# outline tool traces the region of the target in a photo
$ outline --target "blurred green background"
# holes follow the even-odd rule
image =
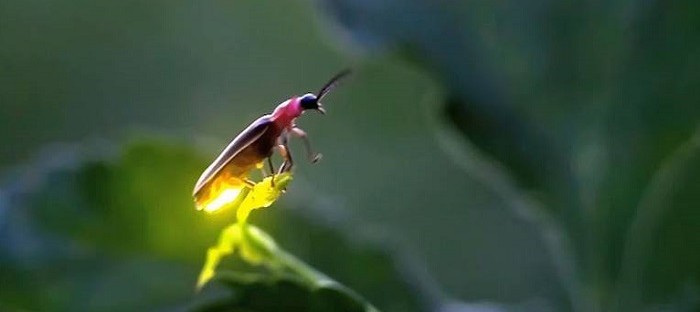
[[[700,5],[695,1],[431,1],[427,0],[211,1],[40,1],[0,0],[0,184],[0,311],[100,311],[183,310],[206,298],[192,290],[207,247],[215,243],[218,232],[233,219],[231,212],[209,216],[193,210],[190,189],[203,169],[241,129],[288,97],[314,91],[339,70],[351,66],[356,74],[325,100],[329,115],[307,114],[298,122],[324,157],[316,166],[300,160],[289,192],[272,208],[254,213],[252,222],[269,231],[287,250],[361,294],[384,311],[700,311],[700,47]],[[298,142],[292,142],[293,151],[304,151]]]

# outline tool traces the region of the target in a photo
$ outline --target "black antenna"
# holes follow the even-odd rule
[[[317,94],[317,100],[319,101],[334,88],[340,80],[347,76],[351,73],[351,69],[345,69],[337,74],[328,81],[320,90]]]

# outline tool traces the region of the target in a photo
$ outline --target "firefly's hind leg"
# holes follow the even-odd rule
[[[263,179],[269,176],[270,176],[270,172],[266,169],[264,164],[261,163],[258,167],[258,169],[259,169]],[[272,172],[274,172],[273,170]]]
[[[276,176],[284,172],[290,171],[293,165],[292,157],[288,147],[288,140],[287,135],[283,135],[278,139],[278,143],[277,147],[281,156],[284,160],[282,164],[276,174],[274,174],[275,171],[270,158],[268,158],[268,161],[273,174],[271,181],[271,184],[274,188],[274,181]]]
[[[290,134],[286,133],[279,137],[278,142],[278,149],[284,161],[279,170],[278,174],[289,171],[292,169],[294,162],[288,144],[289,135]]]
[[[309,159],[312,163],[316,163],[317,162],[322,158],[322,154],[313,152],[313,149],[306,133],[306,132],[301,129],[297,127],[293,127],[290,131],[291,133],[300,138],[301,138],[304,143],[307,153]]]
[[[270,172],[269,170],[269,174],[262,166],[261,169],[262,170],[264,177],[262,178],[270,177],[271,175],[271,186],[274,187],[275,185],[274,181],[276,169],[275,170],[274,166],[272,162],[272,158],[271,157],[267,157],[267,162]]]
[[[293,166],[293,159],[289,150],[288,146],[285,144],[281,144],[277,146],[281,155],[284,159],[283,164],[281,165],[277,174],[280,174],[284,172],[290,171]]]
[[[275,175],[273,174],[277,171],[276,170],[272,161],[272,158],[268,156],[267,161],[270,172],[270,174]]]
[[[277,147],[284,160],[282,164],[276,174],[273,174],[271,181],[271,184],[274,188],[275,184],[275,180],[276,176],[291,170],[293,163],[288,147],[285,145],[280,144]],[[285,192],[286,189],[283,189],[282,192]]]
[[[245,178],[246,179],[242,179],[242,180],[246,186],[252,189],[255,185],[256,183],[253,181],[249,179]]]

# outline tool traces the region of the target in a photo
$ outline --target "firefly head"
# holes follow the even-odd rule
[[[337,74],[326,83],[317,94],[308,93],[300,97],[296,97],[288,100],[281,104],[274,110],[272,114],[275,119],[282,120],[279,122],[291,122],[305,111],[308,110],[315,110],[325,114],[325,110],[320,102],[336,85],[342,78],[350,74],[350,70],[344,70]]]
[[[310,110],[316,110],[322,113],[323,114],[325,114],[325,110],[319,101],[316,95],[309,93],[306,94],[299,98],[299,104],[303,111]]]
[[[337,84],[340,80],[350,74],[350,70],[347,69],[340,72],[330,79],[319,91],[316,95],[308,93],[299,98],[299,104],[303,112],[304,111],[310,109],[316,110],[325,115],[325,110],[320,102]]]

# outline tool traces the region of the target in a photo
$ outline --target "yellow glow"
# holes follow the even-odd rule
[[[208,249],[206,261],[198,279],[197,285],[197,289],[199,289],[205,284],[214,276],[216,268],[223,257],[231,254],[240,243],[241,239],[241,234],[239,224],[233,224],[222,231],[217,245]]]
[[[196,288],[200,289],[215,276],[217,267],[223,258],[234,253],[237,249],[244,261],[252,265],[259,265],[267,260],[270,253],[278,249],[276,242],[266,233],[260,229],[254,226],[240,223],[236,223],[229,226],[222,231],[216,245],[208,249],[205,263],[198,278]]]
[[[284,188],[289,182],[292,176],[288,173],[283,173],[275,176],[275,184],[273,187],[272,177],[267,177],[253,187],[251,193],[244,198],[237,211],[237,218],[239,222],[246,222],[249,214],[252,210],[267,207],[277,200],[282,193]]]
[[[214,180],[211,183],[207,188],[203,190],[199,198],[195,198],[197,210],[203,210],[209,213],[214,213],[231,204],[238,198],[243,189],[247,188],[246,184],[241,178],[235,177],[226,174],[222,174]]]
[[[258,252],[258,245],[263,244],[266,251],[276,248],[273,240],[263,232],[251,225],[247,225],[246,221],[251,211],[257,209],[269,206],[277,200],[292,179],[292,175],[286,172],[275,176],[275,184],[272,183],[272,177],[267,177],[252,188],[244,187],[236,189],[225,189],[216,197],[207,203],[202,210],[209,211],[208,209],[215,211],[224,206],[232,204],[237,208],[237,223],[230,226],[223,230],[216,246],[209,248],[204,265],[200,274],[197,285],[198,290],[215,275],[216,268],[223,257],[231,254],[237,250],[244,261],[253,265],[260,264],[264,259],[264,255]],[[245,235],[241,232],[243,228],[249,229],[249,235]],[[254,245],[249,239],[250,234],[256,238]]]
[[[207,211],[205,212],[211,213],[215,212],[219,210],[227,204],[233,202],[240,193],[242,189],[228,188],[222,191],[219,196],[216,197],[205,205],[202,210]]]

